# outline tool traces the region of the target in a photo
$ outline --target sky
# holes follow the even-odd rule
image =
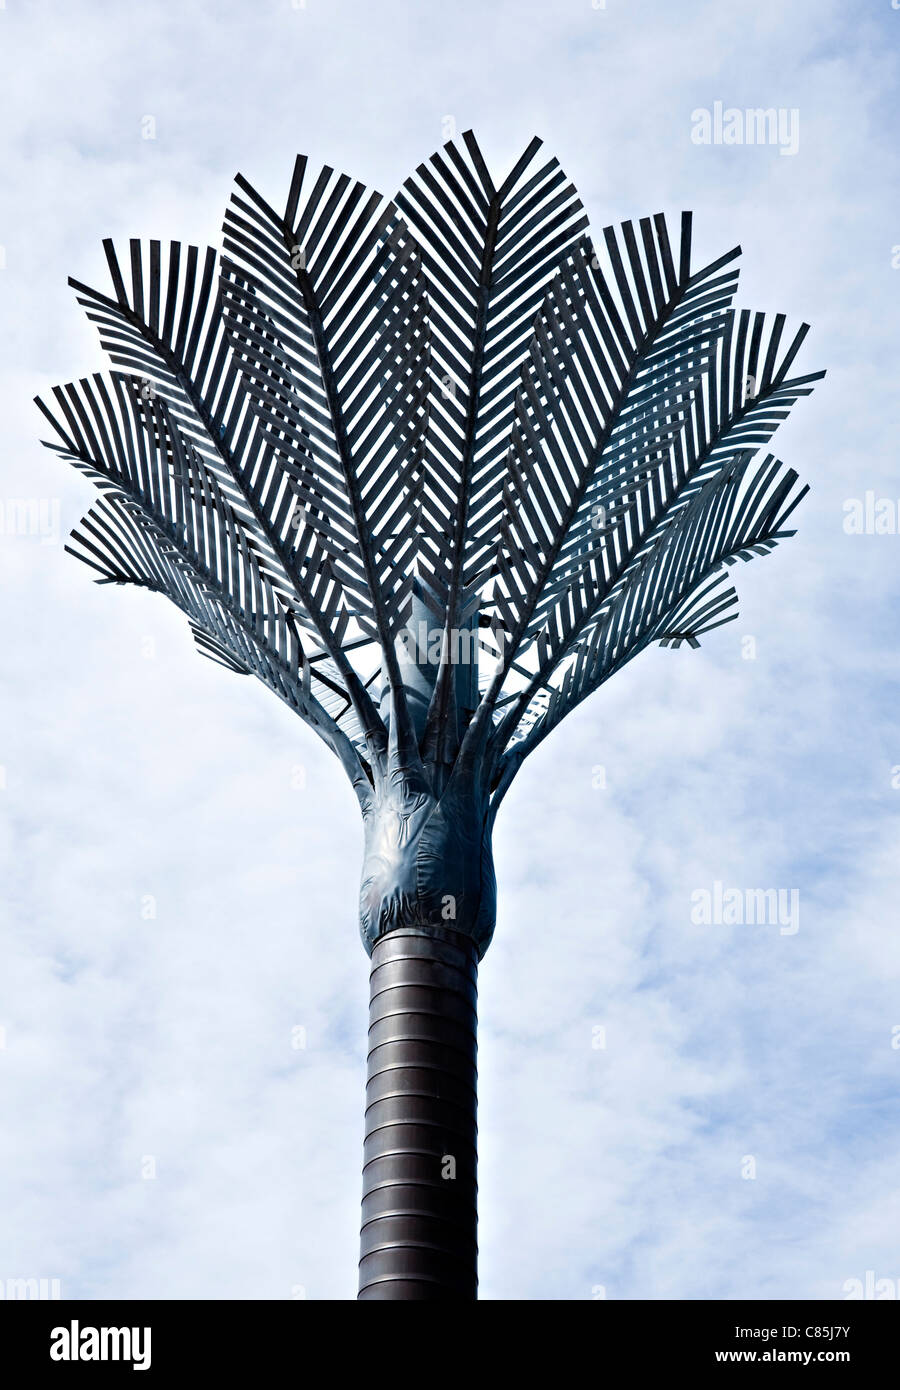
[[[104,365],[66,276],[106,288],[101,239],[149,236],[213,244],[238,170],[277,203],[299,151],[390,193],[449,136],[472,127],[499,175],[537,133],[578,186],[594,231],[627,218],[693,209],[696,265],[743,245],[738,304],[812,324],[797,369],[829,373],[776,434],[777,453],[810,484],[793,539],[739,572],[740,617],[691,648],[648,650],[572,714],[525,764],[497,819],[498,930],[480,970],[480,1274],[483,1299],[840,1299],[871,1270],[884,1296],[899,1296],[900,854],[898,349],[900,13],[888,0],[719,3],[335,0],[148,0],[130,6],[93,0],[8,0],[0,9],[0,503],[0,1108],[0,1279],[48,1278],[69,1298],[343,1299],[355,1297],[368,973],[355,916],[362,832],[354,796],[329,750],[261,685],[197,658],[185,620],[158,596],[94,585],[63,543],[95,495],[90,484],[44,449],[32,396]],[[797,147],[692,140],[715,106],[782,110]],[[779,889],[798,909],[789,924],[704,919],[696,904],[727,890]],[[851,528],[869,493],[880,526]],[[22,498],[40,522],[32,533],[17,520]]]

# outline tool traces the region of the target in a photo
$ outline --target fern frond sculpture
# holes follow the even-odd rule
[[[221,251],[133,240],[124,259],[105,242],[112,286],[102,291],[71,282],[111,362],[111,371],[55,389],[41,408],[55,433],[48,445],[94,481],[101,498],[72,535],[70,549],[107,583],[136,584],[168,596],[188,617],[199,651],[235,673],[254,674],[294,710],[340,759],[359,800],[366,829],[359,925],[373,961],[361,1296],[388,1300],[475,1296],[475,970],[495,927],[491,833],[498,806],[525,758],[571,710],[650,644],[687,645],[736,616],[730,569],[793,534],[787,524],[807,488],[766,449],[778,424],[824,373],[791,375],[807,326],[786,334],[784,317],[733,309],[739,247],[694,270],[689,212],[672,235],[662,214],[590,238],[578,193],[536,139],[497,185],[471,132],[420,165],[392,202],[332,169],[311,170],[300,156],[281,213],[239,175],[225,217]]]

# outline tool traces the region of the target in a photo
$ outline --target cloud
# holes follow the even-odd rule
[[[31,395],[101,364],[64,279],[103,280],[101,237],[139,234],[212,241],[236,169],[278,195],[299,147],[391,192],[451,129],[474,125],[498,167],[540,132],[580,186],[595,230],[626,216],[694,208],[698,259],[741,241],[747,262],[738,302],[813,322],[802,363],[830,375],[777,436],[777,449],[814,487],[797,514],[799,536],[737,575],[742,616],[694,651],[652,651],[634,662],[568,720],[523,769],[497,821],[500,923],[481,971],[481,1271],[485,1298],[629,1298],[838,1297],[849,1277],[896,1276],[898,1214],[889,1156],[895,1149],[898,845],[896,620],[900,537],[844,535],[841,503],[870,489],[896,498],[897,411],[895,146],[889,116],[897,105],[897,13],[858,16],[835,4],[564,4],[435,5],[146,3],[137,10],[94,3],[9,7],[0,14],[3,167],[3,496],[55,500],[65,532],[88,504],[92,489],[40,449]],[[3,894],[0,1083],[8,1125],[0,1142],[0,1277],[61,1277],[66,1297],[353,1297],[357,1238],[367,969],[354,917],[361,832],[353,796],[320,743],[257,685],[196,659],[183,621],[150,595],[96,587],[60,545],[9,534],[0,543]],[[800,110],[800,151],[691,144],[691,111],[714,103]],[[800,889],[801,928],[691,923],[691,892],[714,883]]]

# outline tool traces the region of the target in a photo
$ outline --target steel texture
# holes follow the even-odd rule
[[[427,934],[403,928],[382,938],[373,948],[370,981],[370,1016],[364,1157],[359,1298],[365,1301],[388,1300],[444,1301],[476,1298],[477,1285],[476,1191],[477,957],[470,937],[437,929]]]

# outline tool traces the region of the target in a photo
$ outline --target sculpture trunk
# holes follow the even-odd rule
[[[385,1301],[473,1301],[477,1295],[476,1009],[477,967],[496,925],[496,888],[491,845],[492,811],[486,758],[457,758],[462,735],[478,703],[477,612],[470,604],[465,628],[455,635],[472,640],[450,644],[432,615],[424,585],[414,581],[410,619],[396,643],[396,665],[404,688],[404,708],[398,720],[388,671],[382,668],[381,715],[390,734],[389,753],[363,803],[365,845],[359,904],[361,937],[371,959],[370,1006],[359,1299]],[[435,738],[430,711],[438,703],[441,660],[447,660],[451,686]]]
[[[472,938],[452,930],[404,928],[380,938],[372,952],[359,1298],[371,1301],[456,1301],[477,1298],[476,1195],[476,1019],[477,953]]]

